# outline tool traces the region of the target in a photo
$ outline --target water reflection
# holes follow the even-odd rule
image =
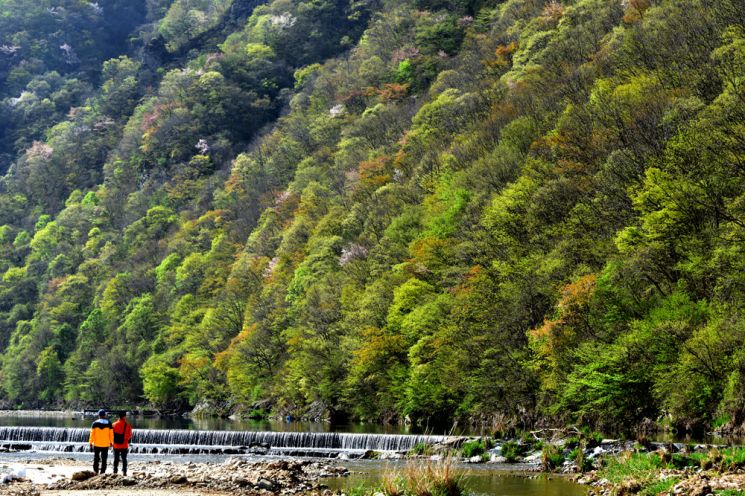
[[[496,469],[492,466],[479,466],[472,468],[463,468],[464,483],[471,494],[480,495],[521,496],[583,496],[587,494],[587,490],[582,486],[573,483],[562,477],[519,473]],[[348,490],[359,487],[371,488],[378,487],[383,473],[392,467],[378,462],[356,462],[347,467],[353,472],[348,478],[325,479],[323,483],[333,490]]]
[[[587,491],[585,488],[561,478],[542,476],[528,478],[523,476],[509,475],[502,475],[493,473],[485,474],[470,474],[466,476],[466,485],[473,494],[509,496],[577,496],[586,495]]]
[[[328,423],[314,422],[298,422],[243,420],[236,420],[213,418],[155,417],[131,416],[127,419],[135,428],[146,429],[171,429],[249,431],[300,432],[330,432],[353,433],[396,434],[421,434],[422,430],[411,429],[407,426],[399,426],[361,423],[353,424],[341,424],[333,425]],[[89,427],[94,418],[77,414],[68,416],[50,417],[7,416],[0,418],[0,426],[64,427],[73,428],[82,428]],[[429,431],[428,434],[440,434],[442,433]]]

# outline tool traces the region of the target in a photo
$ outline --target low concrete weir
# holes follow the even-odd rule
[[[134,429],[131,449],[132,453],[213,454],[257,454],[326,457],[333,457],[343,453],[360,454],[371,450],[385,452],[405,452],[420,444],[432,445],[456,439],[448,436],[379,434],[287,432],[168,430]],[[89,430],[81,428],[23,427],[0,427],[0,447],[11,450],[27,450],[73,452],[87,450]]]

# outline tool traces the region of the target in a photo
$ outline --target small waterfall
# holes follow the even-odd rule
[[[341,453],[363,453],[369,450],[387,452],[403,452],[411,449],[418,444],[438,444],[453,438],[444,436],[341,433],[230,431],[165,430],[134,429],[131,451],[137,453],[218,454],[280,454],[300,456],[335,456]],[[33,449],[44,451],[85,451],[90,430],[82,428],[16,427],[0,427],[0,447],[13,450]]]

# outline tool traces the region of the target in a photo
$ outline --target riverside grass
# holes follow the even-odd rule
[[[656,482],[659,471],[667,466],[660,455],[655,453],[639,453],[625,452],[619,456],[605,459],[604,466],[599,472],[599,476],[606,479],[615,485],[619,485],[630,480],[635,480],[643,487],[648,486],[651,488]]]

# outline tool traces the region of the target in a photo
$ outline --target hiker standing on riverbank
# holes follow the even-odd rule
[[[132,434],[132,427],[126,420],[126,412],[121,412],[119,415],[119,420],[113,424],[113,440],[114,462],[113,473],[118,474],[118,468],[120,457],[122,464],[122,473],[125,477],[127,474],[127,459],[129,444]]]
[[[96,474],[105,473],[107,463],[108,449],[113,446],[113,431],[111,422],[106,417],[106,411],[102,409],[98,413],[99,418],[92,424],[89,439],[89,443],[94,452],[94,456],[93,469]],[[100,473],[99,470],[99,462],[100,464]]]

